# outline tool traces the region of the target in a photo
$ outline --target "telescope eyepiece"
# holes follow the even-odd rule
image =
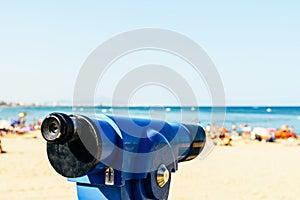
[[[45,140],[50,143],[63,143],[67,141],[71,138],[74,133],[74,124],[71,118],[68,116],[64,114],[60,113],[53,113],[48,116],[45,119],[42,124],[41,129],[42,135]]]
[[[57,140],[61,139],[62,136],[61,131],[61,125],[59,119],[55,116],[48,116],[44,121],[42,125],[42,134],[46,141],[51,142],[55,142],[53,141]]]

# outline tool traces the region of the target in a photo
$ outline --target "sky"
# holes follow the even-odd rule
[[[187,36],[201,46],[213,61],[221,77],[225,91],[226,105],[274,106],[279,105],[300,105],[300,93],[298,89],[300,85],[300,5],[299,1],[260,1],[256,0],[248,1],[223,1],[219,0],[178,2],[174,1],[122,1],[39,1],[12,1],[0,1],[0,100],[18,102],[53,102],[57,101],[72,102],[73,95],[76,79],[83,64],[92,51],[104,42],[114,36],[127,31],[142,28],[157,28],[171,30]],[[134,104],[169,104],[176,103],[176,97],[167,90],[153,86],[149,86],[135,92],[130,100]],[[121,65],[133,66],[139,63],[138,59],[151,63],[163,62],[177,64],[173,67],[180,70],[181,61],[166,54],[157,54],[157,52],[145,52],[141,55],[137,54],[131,55],[115,64],[115,73]],[[189,81],[196,93],[199,105],[211,105],[209,92],[204,83]],[[97,102],[109,102],[112,87],[98,91],[95,95]],[[112,73],[103,79],[117,83],[120,77]],[[185,77],[192,76],[192,71],[186,70]]]

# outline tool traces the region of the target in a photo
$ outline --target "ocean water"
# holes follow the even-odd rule
[[[150,118],[166,120],[171,122],[198,123],[205,127],[208,124],[215,124],[219,126],[224,126],[230,130],[232,125],[234,124],[238,126],[245,124],[247,124],[252,127],[279,128],[284,124],[286,124],[290,127],[294,127],[297,134],[300,135],[300,107],[229,107],[223,108],[201,107],[131,107],[130,108],[124,107],[95,107],[97,108],[89,107],[79,107],[73,108],[69,106],[54,107],[48,106],[43,107],[0,107],[0,119],[9,121],[17,119],[19,113],[25,111],[27,112],[26,121],[28,124],[33,123],[40,119],[44,119],[49,114],[53,112],[76,113],[87,115],[90,115],[94,113],[98,114],[121,115],[128,115],[134,117]]]

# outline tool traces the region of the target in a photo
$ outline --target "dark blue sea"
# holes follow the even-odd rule
[[[131,107],[130,108],[124,107],[115,107],[113,108],[104,106],[98,107],[77,107],[73,108],[70,106],[64,106],[56,107],[46,106],[44,107],[0,107],[0,119],[9,121],[17,119],[19,113],[25,111],[27,112],[26,121],[28,124],[33,123],[53,112],[76,113],[88,115],[92,113],[101,114],[129,115],[133,117],[137,117],[161,119],[173,122],[178,122],[193,123],[197,122],[204,126],[208,124],[215,124],[219,126],[223,125],[230,130],[232,125],[234,124],[238,126],[243,124],[247,124],[252,127],[279,128],[284,124],[286,124],[290,127],[294,127],[297,134],[300,135],[300,107],[229,107],[223,108],[201,107]]]

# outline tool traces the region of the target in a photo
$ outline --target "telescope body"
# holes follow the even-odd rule
[[[41,130],[44,138],[47,142],[47,153],[49,161],[56,172],[67,178],[70,181],[76,182],[77,188],[78,199],[167,199],[171,180],[171,172],[176,172],[178,168],[178,163],[191,160],[198,156],[204,147],[206,138],[204,130],[200,126],[188,124],[175,123],[171,123],[163,121],[137,118],[131,118],[102,115],[94,117],[89,117],[74,114],[68,115],[61,113],[53,113],[46,117],[43,122]]]

